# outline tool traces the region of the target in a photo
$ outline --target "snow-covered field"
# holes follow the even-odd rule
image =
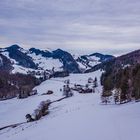
[[[63,66],[59,59],[47,58],[40,56],[42,55],[37,55],[34,53],[30,54],[29,52],[28,56],[30,56],[33,60],[35,64],[38,64],[38,67],[42,68],[44,70],[48,69],[49,70],[53,70],[51,69],[56,68],[54,70],[58,71],[63,69],[61,67]]]
[[[38,121],[21,125],[15,128],[8,128],[0,131],[0,140],[139,140],[140,138],[140,108],[139,110],[140,103],[132,103],[121,105],[103,105],[100,103],[100,99],[101,85],[96,89],[96,93],[88,94],[80,94],[75,92],[73,97],[65,99],[60,102],[53,103],[50,107],[50,114],[42,118]],[[89,77],[95,77],[95,76],[99,79],[101,72],[97,70],[97,72],[86,74],[73,74],[68,77],[64,78],[57,78],[48,80],[44,82],[39,86],[34,89],[38,90],[39,94],[22,100],[14,99],[9,100],[0,102],[0,128],[7,125],[26,121],[24,116],[28,113],[32,113],[34,109],[36,109],[40,102],[49,99],[53,100],[58,99],[62,97],[62,93],[60,90],[63,86],[65,80],[70,79],[71,85],[75,84],[80,84],[85,85]],[[55,94],[42,96],[40,95],[48,90],[53,90]]]

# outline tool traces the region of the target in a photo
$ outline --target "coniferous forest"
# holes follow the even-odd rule
[[[132,66],[126,66],[128,67],[118,69],[116,68],[111,67],[105,70],[107,71],[103,73],[101,77],[101,83],[103,86],[103,90],[102,97],[106,97],[113,96],[115,101],[116,102],[120,102],[120,103],[124,102],[128,102],[129,101],[134,100],[138,101],[140,98],[140,64],[136,64]]]

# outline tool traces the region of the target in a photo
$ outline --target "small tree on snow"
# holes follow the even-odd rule
[[[94,87],[97,87],[98,85],[97,77],[95,77],[94,82]]]

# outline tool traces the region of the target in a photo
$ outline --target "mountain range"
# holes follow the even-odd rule
[[[21,73],[23,74],[34,73],[34,75],[41,75],[41,73],[48,72],[46,73],[51,74],[55,72],[63,72],[65,71],[69,73],[86,73],[95,71],[101,69],[105,70],[111,68],[109,67],[113,67],[117,69],[120,68],[132,65],[135,65],[136,63],[140,63],[140,50],[137,50],[121,56],[117,57],[115,57],[111,55],[106,55],[99,53],[93,53],[85,55],[75,55],[61,49],[53,50],[54,51],[46,50],[42,50],[35,48],[25,49],[16,44],[9,47],[3,48],[0,49],[0,70],[8,71],[12,73]]]
[[[80,73],[84,72],[89,69],[90,69],[98,64],[100,64],[104,62],[106,62],[114,58],[114,56],[110,55],[105,55],[98,53],[93,53],[88,55],[76,56],[75,55],[61,49],[59,49],[52,51],[46,50],[42,50],[35,48],[25,49],[15,44],[9,47],[3,48],[0,49],[0,69],[12,71],[10,72],[15,73],[17,72],[26,74],[29,71],[45,71],[50,72],[55,71],[66,71],[70,73]]]
[[[122,55],[118,57],[115,57],[109,60],[110,61],[105,61],[92,67],[92,68],[85,71],[86,73],[95,71],[101,69],[103,69],[105,71],[108,69],[118,69],[127,67],[131,66],[135,66],[136,64],[140,64],[140,50],[136,50],[134,51],[133,51],[129,53]]]

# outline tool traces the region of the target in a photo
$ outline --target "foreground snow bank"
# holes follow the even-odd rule
[[[0,139],[5,140],[31,140],[29,139],[40,140],[46,139],[53,140],[59,140],[57,139],[66,140],[91,140],[95,139],[102,140],[139,140],[140,135],[139,131],[140,121],[139,122],[140,116],[140,111],[139,109],[140,103],[129,104],[120,106],[110,105],[107,106],[98,104],[99,98],[98,94],[90,94],[88,95],[76,95],[75,97],[69,98],[58,103],[53,104],[50,109],[50,115],[43,118],[40,121],[26,124],[27,125],[22,125],[14,129],[7,129],[0,132]]]

